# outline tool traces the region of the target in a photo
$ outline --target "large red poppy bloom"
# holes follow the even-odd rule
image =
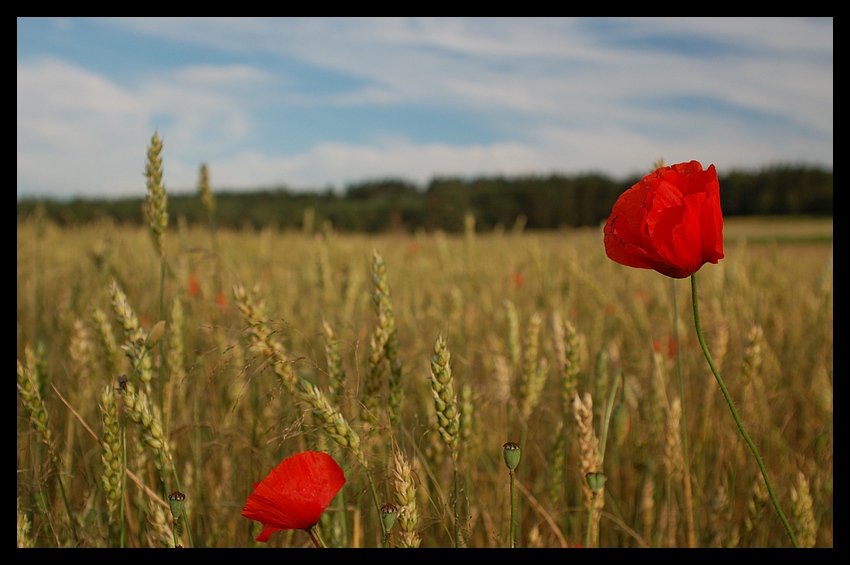
[[[684,278],[693,274],[708,262],[715,264],[724,257],[723,244],[723,219],[720,205],[719,184],[714,164],[704,171],[698,161],[658,168],[622,194],[615,204],[604,229],[604,245],[608,257],[617,263],[638,268],[652,269],[672,278]]]
[[[254,483],[254,491],[249,497],[241,515],[247,518],[261,522],[264,527],[256,541],[267,542],[271,534],[279,530],[308,529],[317,524],[324,510],[346,482],[342,469],[329,455],[320,452],[306,451],[285,459],[260,483]]]

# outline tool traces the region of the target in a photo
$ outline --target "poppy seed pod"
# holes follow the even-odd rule
[[[398,508],[391,503],[385,503],[381,508],[381,518],[385,532],[389,532],[392,528],[398,514]]]
[[[186,498],[185,494],[178,491],[173,491],[168,497],[168,502],[172,516],[175,521],[179,520],[182,514]]]
[[[586,474],[586,480],[588,485],[592,491],[597,492],[604,488],[605,482],[607,481],[607,477],[601,473],[592,473],[594,472]]]
[[[622,446],[630,429],[630,416],[628,408],[625,404],[619,402],[615,407],[611,416],[610,431],[613,442],[618,446]]]
[[[521,449],[518,443],[512,442],[506,442],[503,447],[503,454],[505,463],[508,469],[512,471],[517,468],[521,458]]]
[[[145,349],[151,349],[160,341],[164,334],[166,325],[165,321],[161,320],[151,329],[145,341]]]

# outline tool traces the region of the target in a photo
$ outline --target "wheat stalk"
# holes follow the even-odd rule
[[[147,153],[147,159],[145,171],[147,186],[147,202],[144,208],[145,215],[149,223],[153,240],[157,253],[160,257],[164,257],[164,235],[168,222],[167,197],[164,185],[162,181],[162,161],[160,155],[162,148],[162,142],[156,132],[153,134]]]
[[[174,403],[174,387],[184,382],[186,377],[186,371],[184,361],[185,348],[184,341],[184,334],[185,316],[181,300],[176,295],[172,301],[170,313],[170,327],[168,347],[168,363],[169,375],[166,394],[165,415],[165,424],[167,428],[172,420],[172,407]]]
[[[106,314],[100,307],[95,307],[92,312],[91,316],[99,341],[105,352],[106,363],[107,367],[107,374],[113,376],[117,375],[120,371],[121,356],[119,347],[110,323],[107,318]]]
[[[361,448],[361,439],[338,409],[333,406],[317,386],[301,378],[298,382],[300,390],[300,396],[311,408],[314,414],[318,416],[322,422],[325,431],[332,440],[342,447],[349,450],[357,459],[364,468],[368,469],[369,466],[364,453]]]
[[[323,328],[326,339],[326,348],[325,348],[329,379],[328,388],[328,394],[329,398],[333,403],[337,403],[341,400],[346,376],[343,365],[343,361],[340,349],[340,343],[336,333],[327,321],[323,321]]]
[[[393,471],[396,500],[399,506],[399,514],[397,519],[401,533],[399,543],[400,547],[415,548],[420,546],[421,539],[417,531],[419,519],[416,497],[416,488],[411,467],[401,450],[395,449],[393,455],[394,466]]]
[[[585,393],[583,398],[576,394],[573,401],[574,414],[577,426],[580,459],[579,466],[582,476],[586,478],[601,473],[602,459],[599,448],[599,441],[593,429],[593,402],[592,397],[589,393]],[[592,489],[587,481],[582,481],[582,487],[585,497],[585,508],[589,515],[589,530],[586,535],[587,547],[596,547],[598,543],[599,527],[599,521],[604,503],[604,489]]]
[[[16,501],[17,507],[17,548],[30,548],[35,547],[34,541],[31,536],[32,523],[26,514],[21,510],[20,497],[17,497]]]
[[[430,362],[431,370],[431,384],[435,405],[439,434],[445,444],[451,452],[454,475],[454,504],[455,548],[460,546],[458,457],[460,433],[460,413],[454,387],[450,363],[450,355],[447,345],[442,336],[438,336],[434,346],[434,354]]]
[[[48,448],[48,452],[53,460],[58,462],[58,457],[46,407],[40,393],[35,370],[37,359],[33,350],[28,345],[25,349],[25,355],[26,365],[17,360],[17,387],[18,393],[29,416],[34,428]]]
[[[124,459],[122,435],[118,415],[118,410],[115,389],[111,384],[105,386],[101,394],[101,401],[100,405],[103,425],[103,435],[101,443],[102,452],[101,457],[103,466],[101,481],[107,501],[107,514],[110,531],[114,532],[119,526],[121,522],[119,511],[124,488]],[[110,539],[115,539],[111,533]]]
[[[450,355],[445,340],[439,335],[434,346],[434,354],[431,360],[431,384],[437,415],[440,436],[451,452],[453,461],[457,462],[460,431],[460,413],[454,388],[450,362]]]
[[[548,363],[545,357],[540,357],[540,343],[539,339],[542,319],[539,313],[534,313],[531,318],[527,329],[524,356],[524,366],[522,374],[521,390],[522,394],[521,413],[523,421],[526,426],[529,418],[540,402],[541,393],[545,387],[548,371]]]
[[[503,305],[505,310],[505,314],[508,322],[508,338],[507,342],[508,348],[508,357],[510,361],[510,367],[512,371],[518,369],[521,359],[521,354],[522,350],[520,341],[519,320],[514,303],[509,299],[505,299]]]
[[[113,278],[110,288],[110,292],[113,311],[123,330],[125,338],[125,342],[121,347],[144,386],[146,392],[150,393],[152,377],[152,362],[145,346],[147,337],[141,328],[135,313],[130,305],[124,292]]]
[[[200,166],[199,175],[198,186],[200,197],[202,204],[208,213],[210,215],[214,214],[216,205],[215,197],[213,192],[210,187],[208,166],[205,162]]]
[[[137,391],[131,381],[127,383],[121,390],[125,413],[134,422],[140,425],[143,431],[142,441],[155,451],[161,453],[173,471],[174,465],[170,447],[164,432],[161,415],[157,406],[152,403],[146,393],[141,390]]]
[[[251,345],[250,349],[268,359],[274,372],[278,376],[288,392],[292,393],[296,392],[297,380],[292,364],[286,360],[286,349],[283,344],[273,338],[273,334],[267,323],[264,313],[264,303],[252,300],[242,285],[234,285],[233,293],[238,309],[249,324],[248,328],[249,338]]]
[[[78,540],[74,518],[69,504],[61,474],[61,462],[51,429],[47,410],[39,390],[37,373],[38,359],[35,352],[27,345],[25,351],[26,366],[17,359],[17,387],[18,393],[34,427],[44,443],[46,444],[49,458],[52,464],[70,523],[74,539]]]
[[[813,507],[813,501],[810,491],[809,483],[804,473],[801,470],[797,475],[797,486],[791,488],[792,514],[796,528],[800,547],[815,547],[817,527]]]

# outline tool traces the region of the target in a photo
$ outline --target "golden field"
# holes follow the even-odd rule
[[[601,228],[552,232],[426,233],[367,236],[333,232],[214,231],[173,221],[164,235],[164,259],[157,254],[148,229],[101,224],[62,229],[34,218],[17,225],[17,486],[18,544],[43,547],[174,546],[167,494],[178,490],[187,496],[180,543],[197,547],[253,547],[262,526],[240,515],[251,488],[286,456],[309,449],[327,451],[342,465],[348,481],[318,524],[329,546],[376,547],[384,542],[375,501],[399,506],[397,455],[409,463],[417,515],[390,531],[388,545],[508,547],[511,500],[503,443],[520,443],[522,457],[517,471],[517,547],[570,547],[587,544],[588,503],[583,463],[593,443],[607,437],[597,470],[607,476],[592,545],[603,547],[790,547],[790,541],[765,492],[760,473],[740,436],[696,339],[689,282],[615,264],[605,256]],[[726,219],[726,258],[697,272],[700,313],[710,349],[764,462],[782,507],[802,545],[833,546],[833,273],[832,220]],[[446,339],[459,418],[456,467],[439,431],[430,364],[438,337]],[[322,412],[305,398],[300,383],[313,384],[361,440],[357,449],[346,448],[326,433]],[[398,374],[371,346],[386,322],[396,331]],[[127,334],[127,318],[117,317],[115,289],[120,289],[140,326],[142,340]],[[118,380],[121,376],[150,403],[133,418]],[[274,533],[267,546],[311,546],[304,531]],[[592,399],[592,427],[585,430],[577,419],[575,399]],[[389,294],[378,300],[375,258],[382,261]],[[165,333],[158,342],[143,343],[158,320],[165,320]],[[21,392],[27,378],[35,389]]]

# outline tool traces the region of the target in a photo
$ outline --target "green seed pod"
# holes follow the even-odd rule
[[[600,491],[604,486],[607,478],[604,474],[600,473],[588,473],[586,476],[586,480],[590,488],[595,492]]]
[[[630,430],[630,416],[628,408],[625,404],[620,403],[615,407],[611,416],[610,429],[611,437],[615,445],[622,446]]]
[[[390,532],[393,526],[395,521],[398,514],[398,508],[391,503],[385,503],[381,508],[381,518],[384,528],[385,532]]]
[[[182,493],[178,491],[173,491],[168,497],[168,502],[174,521],[179,520],[182,514],[186,496]]]
[[[145,341],[145,349],[152,349],[160,340],[163,336],[165,331],[165,321],[161,320],[151,329]]]
[[[503,449],[504,460],[507,467],[510,471],[512,471],[517,468],[521,458],[521,449],[518,443],[512,442],[508,442],[504,444]]]

